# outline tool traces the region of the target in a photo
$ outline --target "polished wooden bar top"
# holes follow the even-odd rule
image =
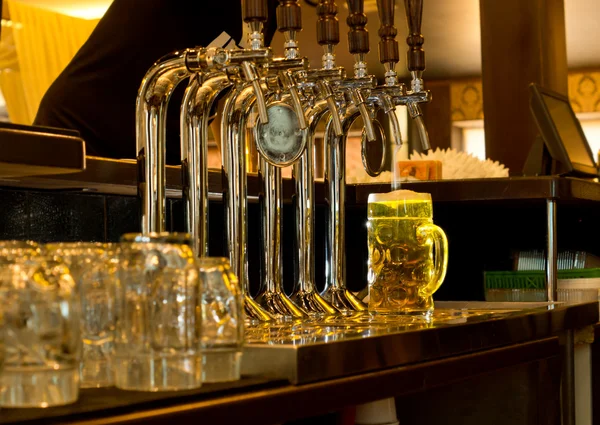
[[[0,424],[71,424],[90,425],[113,424],[234,424],[265,424],[318,415],[362,403],[426,390],[493,371],[560,356],[559,334],[566,330],[587,328],[598,322],[598,303],[573,304],[519,303],[454,303],[439,303],[456,311],[463,309],[468,320],[397,331],[387,342],[399,337],[394,344],[386,343],[386,334],[347,339],[346,348],[326,358],[307,355],[314,369],[337,369],[361,356],[377,355],[380,368],[293,386],[284,380],[261,377],[246,377],[236,382],[206,385],[194,391],[158,393],[130,392],[112,388],[82,390],[80,400],[72,405],[42,409],[0,409]],[[395,365],[388,360],[403,357],[407,362]],[[335,346],[336,342],[320,342],[311,346],[324,345]],[[470,314],[487,309],[489,314]]]
[[[17,178],[29,176],[52,175],[81,172],[86,166],[85,145],[78,132],[74,131],[32,126],[28,126],[6,123],[0,123],[0,177],[9,178]]]

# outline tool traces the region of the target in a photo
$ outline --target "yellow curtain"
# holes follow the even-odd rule
[[[11,31],[5,31],[7,27],[3,27],[0,49],[0,58],[11,49],[11,44],[16,56],[16,64],[7,67],[0,61],[0,86],[5,98],[11,121],[27,124],[32,124],[43,95],[54,80],[66,66],[94,29],[99,19],[89,20],[69,16],[22,3],[18,0],[9,0],[8,3],[11,20]]]
[[[2,37],[0,40],[0,89],[5,100],[7,109],[11,122],[22,124],[29,124],[29,119],[22,82],[21,76],[18,63],[16,50],[14,42],[12,22],[3,24],[2,33]]]

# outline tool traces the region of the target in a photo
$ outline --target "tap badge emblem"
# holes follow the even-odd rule
[[[301,156],[306,146],[306,139],[304,136],[304,131],[299,128],[299,121],[295,111],[291,106],[283,102],[273,102],[267,108],[269,122],[264,124],[258,119],[255,128],[255,137],[258,150],[263,157],[270,163],[276,166],[282,167],[289,166]]]

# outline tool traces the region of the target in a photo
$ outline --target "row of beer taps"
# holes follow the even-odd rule
[[[395,68],[399,58],[394,21],[395,0],[377,0],[380,22],[379,58],[385,69],[385,82],[379,86],[375,77],[367,73],[366,55],[370,51],[364,0],[348,0],[349,49],[355,60],[353,77],[347,77],[344,68],[336,66],[334,48],[340,42],[336,0],[320,0],[317,7],[317,38],[324,51],[321,69],[310,69],[307,58],[301,57],[296,35],[302,28],[299,0],[280,0],[276,12],[278,30],[285,36],[284,57],[274,57],[271,48],[264,46],[263,30],[267,17],[267,0],[242,0],[242,15],[249,32],[247,48],[196,47],[173,53],[155,63],[145,76],[138,94],[136,131],[139,175],[139,193],[142,199],[142,232],[165,232],[165,192],[166,112],[171,93],[181,81],[190,78],[181,107],[181,160],[186,229],[192,236],[194,252],[199,256],[208,256],[208,128],[211,111],[218,95],[225,94],[220,131],[226,229],[227,255],[244,291],[247,320],[262,322],[299,319],[365,311],[367,306],[345,286],[345,151],[348,132],[359,116],[364,126],[363,148],[376,141],[385,142],[384,132],[376,116],[382,110],[391,122],[391,142],[397,145],[402,143],[396,111],[396,105],[406,105],[418,129],[424,150],[430,147],[419,104],[431,101],[430,93],[424,89],[422,75],[425,66],[421,32],[422,0],[404,0],[409,30],[407,62],[412,79],[410,90],[399,81]],[[325,119],[325,179],[328,191],[328,229],[326,243],[326,288],[320,293],[315,286],[313,145],[318,123]],[[258,174],[261,185],[262,248],[261,292],[254,300],[249,293],[247,249],[247,146],[254,146],[259,154]],[[294,292],[289,297],[283,290],[281,265],[282,167],[292,166],[297,200],[296,209],[297,280]],[[371,175],[382,170],[366,168]]]

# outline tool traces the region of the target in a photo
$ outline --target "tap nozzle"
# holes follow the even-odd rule
[[[363,120],[366,136],[368,141],[372,142],[377,140],[374,128],[372,119],[366,104],[366,101],[360,89],[359,88],[355,88],[351,90],[351,94],[352,100],[358,109]]]
[[[381,107],[388,117],[390,121],[392,129],[392,135],[396,145],[401,147],[402,143],[401,132],[400,126],[396,112],[396,107],[389,94],[385,93],[382,93],[378,96],[381,104]]]
[[[420,137],[423,150],[426,151],[431,149],[428,133],[424,123],[422,114],[421,109],[418,103],[414,102],[408,102],[406,105],[408,110],[411,117],[414,121],[417,127]]]
[[[285,71],[280,71],[279,76],[281,82],[284,87],[289,93],[291,98],[292,104],[298,118],[298,124],[300,129],[303,130],[307,128],[308,124],[304,113],[304,109],[296,86],[296,83],[291,70],[287,70]]]
[[[335,135],[339,137],[343,135],[343,129],[341,120],[339,115],[339,111],[335,100],[334,93],[328,80],[322,79],[324,80],[319,80],[317,84],[321,95],[326,101],[331,115],[332,123]]]
[[[256,98],[256,102],[260,119],[263,124],[267,124],[269,120],[266,105],[265,97],[260,84],[260,80],[254,65],[252,62],[245,61],[241,63],[241,67],[245,77],[247,81],[251,82]]]

